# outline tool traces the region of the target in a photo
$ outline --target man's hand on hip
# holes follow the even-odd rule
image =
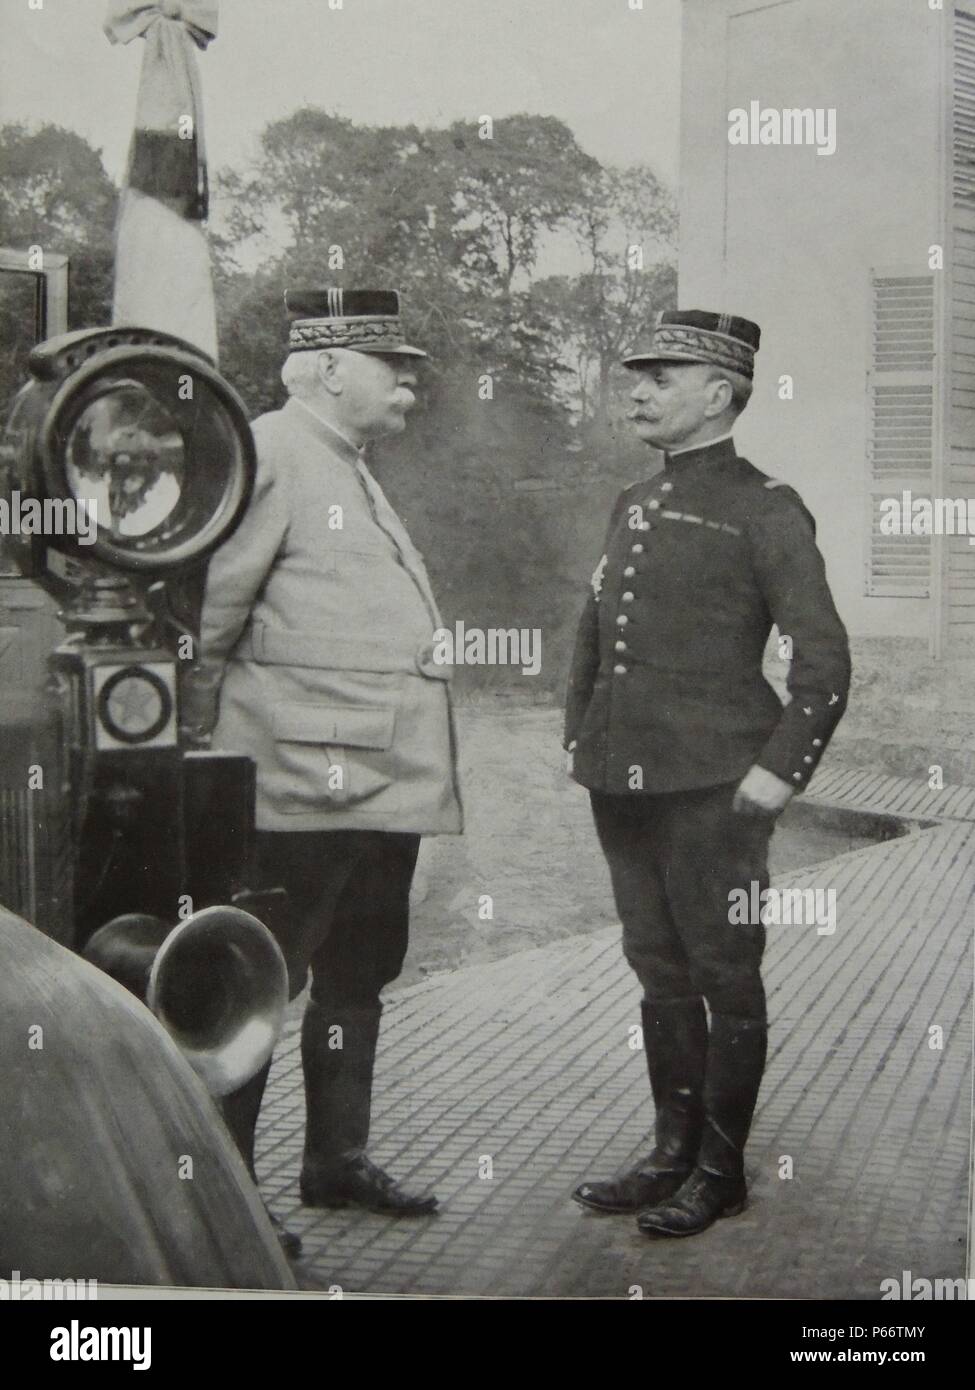
[[[777,816],[783,811],[793,795],[793,788],[785,781],[762,767],[755,765],[748,770],[737,789],[733,802],[733,810],[741,814]]]

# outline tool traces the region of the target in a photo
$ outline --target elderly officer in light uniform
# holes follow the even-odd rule
[[[643,988],[643,1038],[656,1113],[654,1150],[616,1179],[583,1183],[573,1195],[581,1204],[602,1212],[637,1212],[640,1231],[652,1236],[687,1237],[742,1209],[746,1195],[743,1156],[766,1058],[766,1002],[760,970],[765,938],[762,923],[733,924],[729,893],[768,884],[767,851],[774,822],[793,794],[806,786],[845,707],[850,676],[847,636],[830,594],[811,516],[795,491],[739,456],[732,439],[733,424],[750,397],[759,327],[729,314],[677,310],[664,313],[648,348],[624,362],[638,375],[630,418],[640,439],[665,452],[662,472],[625,490],[617,501],[580,629],[570,679],[565,736],[577,780],[587,786],[623,929],[623,949]],[[761,673],[763,654],[773,624],[793,642],[785,708]]]
[[[405,1216],[432,1212],[437,1200],[406,1193],[366,1156],[373,1070],[382,1007],[379,991],[399,974],[407,947],[409,893],[422,834],[459,833],[462,827],[447,669],[433,660],[433,632],[442,624],[421,557],[362,459],[365,443],[401,431],[414,400],[415,363],[427,354],[405,343],[394,291],[289,291],[290,351],[281,375],[291,397],[284,407],[253,422],[259,467],[254,498],[240,528],[210,561],[190,722],[198,735],[213,727],[213,746],[246,753],[256,760],[258,852],[262,882],[288,889],[292,934],[283,942],[296,994],[311,966],[311,997],[303,1018],[302,1047],[307,1123],[300,1195],[308,1206],[357,1205]],[[252,1167],[253,1134],[266,1073],[236,1100],[231,1121]]]

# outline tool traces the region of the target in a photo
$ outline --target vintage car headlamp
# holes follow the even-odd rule
[[[29,358],[31,379],[14,401],[0,451],[5,480],[0,492],[8,504],[7,544],[25,574],[73,579],[71,560],[96,560],[115,571],[163,575],[206,557],[234,528],[250,496],[255,468],[253,443],[242,401],[201,352],[179,339],[150,330],[118,327],[64,335],[36,346]]]
[[[181,731],[182,678],[197,658],[196,628],[206,557],[231,535],[249,504],[256,456],[244,405],[206,356],[187,343],[149,328],[113,327],[62,335],[38,344],[29,355],[30,378],[13,401],[0,441],[0,569],[10,586],[30,595],[43,585],[59,603],[57,644],[25,685],[16,723],[0,729],[0,810],[14,828],[0,854],[0,897],[25,909],[43,930],[79,945],[107,920],[136,911],[171,923],[189,898],[200,904],[250,892],[255,766],[247,756],[188,749]]]

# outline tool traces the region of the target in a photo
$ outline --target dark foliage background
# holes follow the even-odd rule
[[[218,176],[211,225],[223,370],[256,415],[283,403],[279,371],[287,343],[282,297],[287,285],[394,286],[403,292],[407,332],[432,354],[406,435],[374,448],[372,466],[426,557],[446,620],[480,626],[541,628],[543,671],[533,679],[507,668],[466,668],[458,672],[460,686],[550,699],[561,693],[575,623],[600,549],[607,510],[620,486],[655,467],[621,424],[626,378],[618,359],[642,337],[656,312],[674,303],[676,217],[671,196],[647,167],[605,168],[581,149],[567,126],[557,119],[515,114],[486,128],[458,123],[444,129],[366,128],[317,108],[305,108],[264,128],[253,164]],[[95,150],[70,130],[0,127],[0,244],[21,249],[35,245],[71,256],[71,327],[107,322],[110,314],[113,228],[118,193]],[[6,400],[22,379],[27,342],[22,291],[7,276],[0,299],[0,391]]]

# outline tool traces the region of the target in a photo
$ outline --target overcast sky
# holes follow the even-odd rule
[[[458,119],[526,112],[557,115],[568,123],[584,149],[605,163],[647,162],[671,184],[676,180],[679,106],[680,0],[643,0],[643,10],[630,10],[628,0],[343,0],[341,10],[330,9],[329,0],[222,0],[218,38],[200,58],[209,156],[213,170],[241,161],[264,124],[305,104],[319,105],[362,123],[440,125]],[[129,140],[143,43],[116,48],[101,33],[106,0],[44,0],[41,11],[29,10],[29,0],[0,0],[0,121],[53,122],[78,132],[101,150],[110,174],[120,176]]]

